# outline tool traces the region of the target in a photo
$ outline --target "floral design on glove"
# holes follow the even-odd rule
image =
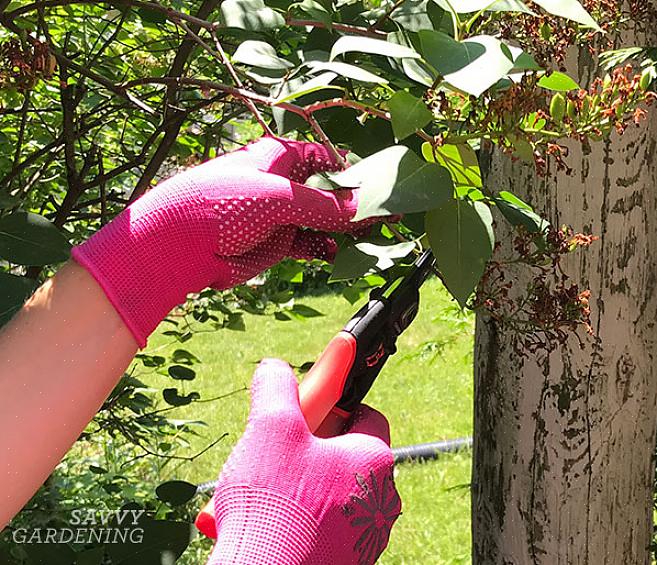
[[[360,556],[359,565],[371,564],[376,557],[380,555],[387,545],[392,526],[401,513],[399,503],[399,497],[394,485],[392,469],[389,473],[382,475],[379,485],[373,470],[369,474],[369,484],[363,475],[356,474],[355,479],[362,489],[360,494],[351,494],[351,501],[343,506],[343,513],[348,517],[353,517],[350,522],[352,527],[364,530],[354,545],[354,549]]]

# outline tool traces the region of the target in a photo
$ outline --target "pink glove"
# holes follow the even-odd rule
[[[297,382],[291,368],[281,360],[268,359],[260,364],[253,378],[251,410],[246,430],[222,469],[214,496],[217,540],[208,565],[368,565],[374,563],[387,545],[391,528],[401,511],[401,503],[393,480],[393,457],[389,445],[389,427],[384,415],[362,404],[355,414],[353,422],[345,435],[327,439],[319,439],[310,433],[300,408]]]
[[[244,282],[286,257],[333,259],[336,244],[324,234],[300,230],[298,226],[329,231],[354,231],[365,224],[349,222],[357,208],[357,192],[349,190],[329,192],[300,185],[312,173],[339,168],[330,152],[321,145],[268,137],[241,149],[185,171],[163,182],[130,205],[111,222],[82,244],[73,248],[71,256],[94,276],[142,348],[146,347],[146,339],[173,307],[184,302],[188,293],[200,291],[209,286],[218,289],[225,289]]]

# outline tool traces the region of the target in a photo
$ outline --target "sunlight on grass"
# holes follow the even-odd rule
[[[393,446],[460,437],[472,434],[472,359],[473,319],[460,314],[438,282],[430,281],[423,287],[420,315],[398,342],[398,353],[391,358],[367,398],[367,403],[384,412],[390,421]],[[280,357],[295,365],[314,360],[331,338],[357,309],[339,296],[306,297],[300,301],[326,314],[303,322],[281,322],[269,317],[246,316],[247,332],[222,331],[197,334],[190,342],[181,345],[158,332],[150,338],[148,352],[172,350],[179,347],[189,350],[201,359],[196,380],[190,383],[176,382],[182,393],[198,391],[205,400],[249,385],[252,372],[262,357]],[[404,512],[393,532],[391,545],[379,562],[386,565],[411,563],[454,564],[468,563],[470,543],[469,506],[470,455],[463,453],[443,456],[439,461],[422,464],[398,465],[396,479],[404,505]],[[168,469],[169,477],[198,483],[214,479],[233,445],[242,433],[248,412],[248,392],[240,391],[226,399],[184,407],[175,411],[175,417],[206,421],[207,426],[193,442],[189,454],[195,453],[224,433],[229,434],[223,441],[193,462],[184,462]],[[153,373],[148,380],[160,387],[171,386],[170,378]],[[160,330],[171,328],[164,324]]]

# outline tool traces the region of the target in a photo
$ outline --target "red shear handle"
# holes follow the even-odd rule
[[[332,339],[299,386],[300,406],[310,430],[319,437],[331,437],[340,434],[351,414],[335,406],[342,395],[347,377],[352,367],[356,354],[357,344],[353,335],[343,331]],[[198,530],[209,538],[217,539],[213,500],[211,499],[196,518],[195,524]]]

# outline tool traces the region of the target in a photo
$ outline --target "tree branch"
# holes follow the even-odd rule
[[[134,188],[129,198],[130,203],[143,194],[150,185],[170,151],[189,112],[175,108],[178,100],[178,85],[170,82],[167,86],[167,94],[165,116],[171,112],[172,114],[164,125],[164,134],[158,146]],[[168,78],[176,78],[182,75],[195,44],[193,40],[186,37],[182,42],[168,72]],[[197,12],[198,19],[202,21],[209,16],[218,5],[220,0],[205,0]],[[185,25],[185,31],[194,37],[199,28],[197,24],[193,24],[193,30]]]

